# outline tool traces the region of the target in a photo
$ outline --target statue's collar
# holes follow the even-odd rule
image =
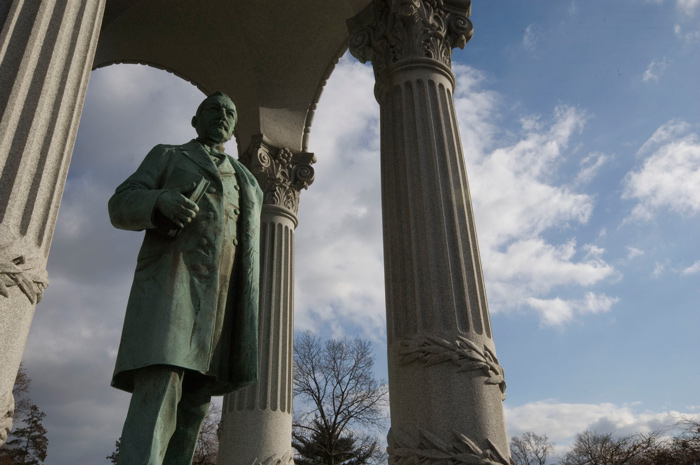
[[[209,145],[199,138],[196,138],[192,140],[194,141],[203,147],[206,152],[211,155],[219,156],[219,154],[224,155],[223,147],[223,143],[217,146],[211,146]]]

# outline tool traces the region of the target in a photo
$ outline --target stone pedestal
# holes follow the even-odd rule
[[[454,77],[450,68],[452,47],[463,47],[472,35],[468,0],[377,0],[348,24],[351,31],[350,52],[362,61],[372,61],[376,79],[375,94],[380,106],[382,199],[391,412],[391,429],[388,436],[389,464],[510,463],[502,402],[505,390],[504,375],[495,355],[466,172],[453,101]]]
[[[257,383],[224,397],[220,438],[219,465],[273,465],[290,463],[294,460],[291,447],[292,419],[293,316],[293,286],[294,230],[296,226],[300,191],[313,183],[314,173],[311,164],[315,162],[314,154],[273,147],[264,137],[258,136],[240,159],[259,180],[264,196],[261,226],[261,256],[259,342],[259,379]]]
[[[11,391],[20,362],[36,304],[48,284],[45,267],[84,99],[104,9],[104,0],[15,0],[0,8],[0,167],[0,309],[0,434],[0,444],[4,442],[12,401]]]

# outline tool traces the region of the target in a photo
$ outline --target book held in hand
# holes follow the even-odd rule
[[[189,199],[193,201],[197,205],[201,199],[206,191],[210,184],[210,181],[209,181],[203,177],[201,179],[193,191],[189,196]],[[177,237],[183,228],[176,227],[168,232],[168,237]]]

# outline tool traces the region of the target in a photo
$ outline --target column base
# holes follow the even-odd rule
[[[293,451],[291,447],[292,418],[289,413],[270,411],[247,410],[245,411],[236,411],[234,415],[223,415],[219,435],[220,450],[218,460],[218,465],[293,465]],[[226,446],[229,444],[235,444],[235,448]]]

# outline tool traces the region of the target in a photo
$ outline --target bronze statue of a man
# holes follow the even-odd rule
[[[133,393],[121,439],[119,465],[191,465],[202,421],[208,410],[211,396],[225,394],[255,381],[257,377],[257,337],[259,286],[259,239],[262,193],[254,177],[241,163],[224,153],[222,144],[231,138],[237,118],[234,103],[224,93],[216,93],[203,100],[191,122],[199,137],[183,145],[159,145],[152,149],[134,174],[118,187],[109,202],[110,219],[116,228],[147,231],[139,254],[111,386]]]

